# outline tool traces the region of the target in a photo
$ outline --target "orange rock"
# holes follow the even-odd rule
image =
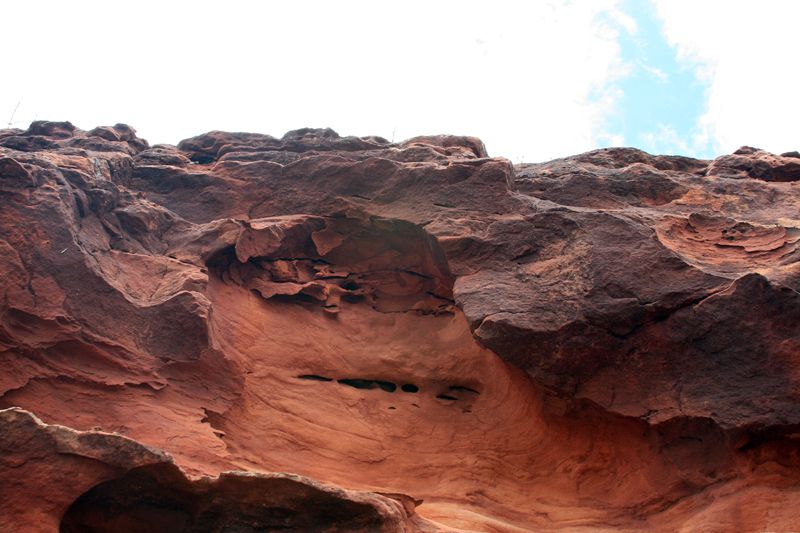
[[[36,122],[27,130],[0,130],[0,470],[0,531],[212,531],[280,528],[298,531],[791,531],[800,520],[800,293],[800,197],[793,181],[795,158],[746,148],[712,162],[611,148],[545,163],[517,165],[488,156],[478,138],[421,136],[396,145],[377,137],[341,137],[331,130],[297,129],[282,137],[214,131],[173,145],[150,146],[125,124],[83,131],[67,123]]]

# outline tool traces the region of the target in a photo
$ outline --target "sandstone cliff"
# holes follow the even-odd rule
[[[125,124],[82,131],[69,123],[35,122],[26,130],[0,131],[0,531],[556,531],[797,531],[800,523],[800,153],[777,155],[746,147],[712,161],[649,154],[633,149],[605,149],[546,163],[517,165],[489,156],[479,139],[449,136],[418,137],[395,145],[379,137],[341,137],[332,130],[302,129],[279,137],[214,131],[173,145],[150,146]]]

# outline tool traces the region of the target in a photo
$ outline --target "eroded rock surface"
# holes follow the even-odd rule
[[[297,475],[274,473],[224,472],[216,478],[187,479],[167,454],[118,435],[94,431],[79,432],[65,427],[47,425],[26,411],[13,408],[0,411],[0,482],[0,525],[3,531],[60,531],[64,533],[80,533],[89,531],[150,532],[272,531],[433,531],[432,525],[413,515],[414,501],[402,495],[391,498],[375,494],[333,489]]]
[[[394,144],[378,137],[342,137],[332,130],[302,129],[279,138],[257,134],[213,132],[172,145],[150,146],[125,124],[83,131],[68,123],[36,122],[27,130],[0,130],[0,409],[0,482],[0,529],[11,531],[246,531],[284,529],[299,531],[640,531],[792,531],[800,520],[800,176],[795,153],[776,155],[748,147],[713,161],[647,154],[633,149],[605,149],[546,163],[517,165],[489,156],[478,138],[429,135]]]

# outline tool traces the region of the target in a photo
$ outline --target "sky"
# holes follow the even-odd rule
[[[4,4],[0,49],[4,50],[0,82],[0,127],[26,127],[33,120],[67,120],[84,129],[124,122],[152,143],[170,143],[211,130],[250,131],[277,135],[302,127],[330,127],[343,135],[379,135],[396,142],[417,135],[442,133],[479,136],[491,154],[520,162],[542,161],[607,146],[632,146],[651,152],[712,158],[748,144],[779,153],[800,148],[800,90],[796,21],[800,19],[800,1],[678,0],[398,1],[164,1],[110,2],[29,0]]]

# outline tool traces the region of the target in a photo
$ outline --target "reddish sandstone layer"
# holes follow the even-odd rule
[[[379,138],[340,137],[331,130],[296,130],[279,139],[264,135],[213,132],[172,145],[150,147],[123,124],[84,132],[67,123],[36,122],[27,130],[0,130],[0,360],[0,425],[0,530],[194,531],[284,529],[300,531],[536,531],[540,530],[789,531],[799,522],[800,326],[800,174],[795,153],[779,156],[748,148],[712,161],[650,155],[631,149],[606,149],[546,163],[519,165],[488,157],[480,140],[464,137],[419,137],[396,145]]]

